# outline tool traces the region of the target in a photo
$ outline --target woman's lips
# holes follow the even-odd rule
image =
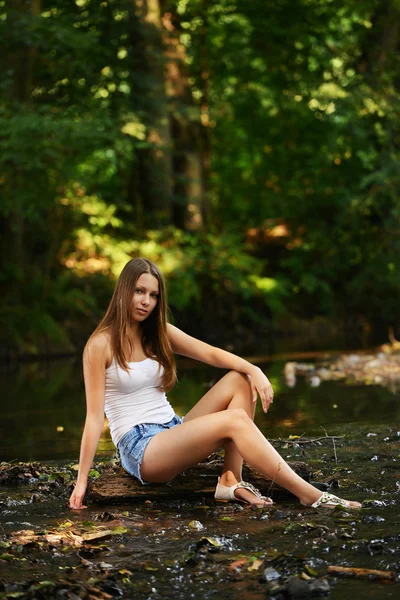
[[[147,311],[143,309],[137,309],[137,311],[141,314],[147,314]]]

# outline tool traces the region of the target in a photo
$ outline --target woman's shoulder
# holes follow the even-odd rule
[[[88,343],[94,344],[99,347],[103,347],[106,345],[110,344],[111,336],[110,332],[106,330],[101,330],[101,331],[93,333],[91,337],[89,338]]]
[[[110,337],[109,333],[105,331],[101,331],[96,333],[90,337],[85,347],[84,352],[84,358],[91,356],[97,359],[104,361],[106,369],[111,363],[112,357]]]

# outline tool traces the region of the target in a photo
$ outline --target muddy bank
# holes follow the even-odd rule
[[[339,381],[349,385],[377,385],[386,387],[396,393],[400,386],[400,351],[390,351],[393,346],[388,344],[384,346],[377,352],[373,354],[343,354],[337,357],[322,358],[314,362],[296,362],[292,361],[285,364],[284,371],[286,382],[289,387],[294,387],[298,376],[306,378],[312,387],[318,387],[323,381]]]

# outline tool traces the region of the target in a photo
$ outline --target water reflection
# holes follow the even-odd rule
[[[32,363],[20,365],[16,371],[0,373],[2,391],[2,416],[0,430],[0,460],[78,460],[80,440],[85,416],[85,400],[81,365],[73,359],[48,363]],[[331,433],[339,433],[342,424],[352,422],[360,424],[399,422],[400,406],[397,396],[387,389],[376,386],[364,386],[350,387],[332,382],[324,382],[317,388],[313,388],[299,377],[295,386],[290,388],[286,383],[283,372],[285,362],[277,361],[264,365],[275,391],[275,400],[268,414],[264,415],[258,402],[256,422],[268,437],[286,437],[290,434],[321,434],[321,426]],[[184,415],[222,374],[221,370],[184,362],[178,366],[179,382],[169,394],[169,399],[178,414]],[[101,437],[98,455],[111,456],[115,450],[106,427]]]

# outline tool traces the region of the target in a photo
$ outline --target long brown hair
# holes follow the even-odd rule
[[[161,381],[161,386],[164,391],[169,391],[176,381],[176,369],[174,357],[167,332],[168,310],[165,281],[159,269],[152,261],[142,258],[134,258],[127,263],[121,272],[108,308],[103,318],[90,338],[101,332],[109,333],[112,354],[121,368],[128,372],[128,359],[133,349],[132,334],[133,319],[132,310],[132,299],[136,289],[137,281],[142,274],[147,273],[153,276],[158,280],[159,288],[158,301],[153,311],[141,324],[143,350],[148,357],[154,357],[164,369]]]

